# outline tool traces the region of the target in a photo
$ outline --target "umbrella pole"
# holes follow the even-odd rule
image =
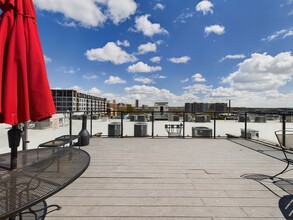
[[[11,158],[10,169],[12,170],[16,168],[17,168],[17,149],[20,143],[21,133],[22,132],[18,127],[18,125],[14,125],[8,132],[8,138],[9,146],[11,149]]]
[[[24,122],[23,128],[22,141],[23,139],[22,143],[22,147],[23,149],[21,150],[27,150],[27,146],[29,142],[28,139],[28,122]]]

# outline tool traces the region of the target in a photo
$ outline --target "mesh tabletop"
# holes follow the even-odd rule
[[[80,147],[80,142],[78,141],[80,137],[80,135],[63,135],[61,136],[60,136],[56,138],[55,137],[55,141],[62,141],[66,144],[68,144],[69,142],[70,146],[72,146],[74,140],[77,140],[79,144],[78,144]]]
[[[85,151],[74,148],[43,148],[34,150],[20,151],[18,154],[18,165],[17,169],[11,171],[3,169],[0,169],[0,219],[6,218],[14,215],[40,202],[64,188],[80,176],[85,171],[89,164],[90,160],[90,156]],[[0,164],[5,164],[10,162],[10,154],[5,154],[0,156]]]
[[[71,141],[79,138],[81,136],[79,135],[63,135],[61,136],[56,138],[55,140],[67,140]]]
[[[69,143],[69,140],[67,139],[63,139],[65,140],[53,140],[40,144],[39,147],[59,147],[63,146],[68,143]]]

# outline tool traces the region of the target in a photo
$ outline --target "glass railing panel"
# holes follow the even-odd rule
[[[113,123],[120,127],[120,131],[115,133],[116,136],[120,137],[123,130],[123,137],[155,137],[168,137],[170,132],[168,133],[166,129],[166,125],[184,125],[180,133],[180,137],[190,138],[195,137],[201,137],[205,135],[209,136],[212,131],[212,137],[226,137],[228,134],[239,137],[245,137],[244,130],[247,129],[247,137],[253,139],[259,140],[272,143],[277,143],[274,131],[281,130],[284,126],[287,128],[293,128],[293,115],[286,114],[285,123],[281,114],[251,113],[241,114],[231,117],[221,113],[206,115],[198,115],[191,113],[175,112],[154,112],[153,114],[148,112],[132,113],[123,113],[123,120],[121,120],[121,112],[110,113],[111,117],[107,117],[105,113],[95,112],[87,114],[87,131],[94,136],[97,134],[107,138],[111,132],[109,127]],[[28,122],[28,149],[35,148],[40,144],[53,139],[59,136],[69,134],[70,132],[70,120],[72,125],[72,135],[79,134],[82,128],[82,116],[85,112],[75,112],[73,113],[66,112],[53,115],[52,118],[39,122]],[[0,153],[9,152],[10,150],[8,144],[7,132],[12,126],[5,124],[0,124],[0,135],[2,147],[0,149]],[[22,150],[22,140],[19,149]]]
[[[0,134],[1,142],[0,153],[3,153],[10,152],[10,149],[8,143],[8,139],[7,132],[11,127],[11,125],[5,124],[0,124]]]
[[[248,119],[247,126],[247,135],[246,133],[247,138],[249,138],[264,141],[273,143],[277,143],[277,140],[274,132],[282,129],[282,121],[280,115],[276,114],[263,114],[249,113],[251,114],[247,114],[247,121]],[[242,136],[244,136],[244,132],[242,130]],[[290,126],[289,122],[288,124],[287,122],[287,126]]]

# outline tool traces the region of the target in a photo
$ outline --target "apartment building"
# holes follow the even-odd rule
[[[107,99],[79,92],[75,90],[71,89],[51,89],[52,94],[54,101],[57,113],[69,111],[77,111],[90,112],[92,111],[102,115],[106,114],[107,108]]]
[[[195,113],[201,113],[209,111],[222,112],[226,112],[227,110],[227,103],[199,103],[196,102],[192,103],[185,103],[185,110],[186,112]]]

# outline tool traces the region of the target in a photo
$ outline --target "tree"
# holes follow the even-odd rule
[[[126,111],[129,112],[133,112],[134,111],[134,107],[130,104],[127,104],[126,107]]]

